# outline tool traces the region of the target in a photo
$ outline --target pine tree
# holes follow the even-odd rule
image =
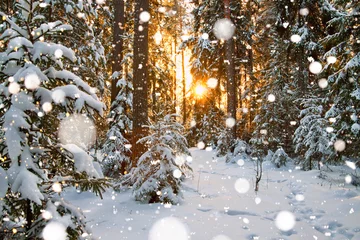
[[[132,83],[127,79],[122,78],[117,83],[119,89],[118,94],[115,100],[112,104],[109,116],[110,124],[110,128],[106,136],[106,140],[103,146],[102,151],[105,157],[103,158],[104,174],[111,177],[118,177],[129,172],[131,165],[131,156],[130,143],[127,139],[132,128],[132,122],[129,116],[130,111],[132,107]],[[114,78],[119,79],[116,75]]]
[[[300,113],[300,123],[298,127],[295,132],[294,141],[296,145],[295,151],[298,153],[302,153],[304,159],[301,161],[304,169],[309,170],[313,168],[314,161],[318,161],[318,166],[320,169],[320,161],[324,163],[334,154],[333,148],[330,145],[334,137],[328,127],[328,121],[324,117],[324,108],[325,102],[323,98],[316,97],[312,96],[308,96],[302,100],[301,104],[303,108]]]
[[[360,10],[358,1],[325,1],[323,11],[328,15],[330,19],[327,23],[327,36],[323,38],[321,42],[325,47],[327,51],[324,55],[324,60],[328,62],[323,69],[330,75],[326,78],[330,86],[330,92],[328,95],[329,100],[328,102],[332,107],[326,111],[325,117],[328,119],[333,119],[336,121],[331,125],[334,127],[337,139],[344,140],[347,144],[344,154],[355,157],[359,156],[358,146],[360,133],[359,128],[360,121],[358,117],[360,113],[360,87],[359,82],[360,60],[360,46],[359,42],[360,30],[357,26],[360,22]],[[335,59],[335,62],[329,59]]]
[[[59,120],[64,119],[71,113],[81,113],[86,114],[85,120],[89,122],[95,112],[102,115],[104,104],[99,101],[92,88],[78,76],[66,69],[76,61],[75,53],[69,48],[53,42],[58,42],[72,31],[73,27],[58,20],[49,21],[48,13],[50,6],[39,1],[33,1],[21,0],[15,4],[17,11],[12,15],[6,15],[0,11],[3,26],[0,38],[0,79],[2,83],[0,87],[1,101],[3,105],[0,121],[5,141],[1,154],[3,159],[0,166],[1,173],[6,172],[7,178],[6,188],[1,189],[2,196],[6,190],[5,198],[0,201],[3,208],[2,216],[10,219],[1,226],[1,232],[9,232],[16,228],[15,238],[20,239],[39,238],[47,224],[60,224],[69,238],[77,238],[83,234],[88,234],[90,230],[86,226],[82,213],[59,196],[58,191],[67,186],[77,186],[84,191],[90,189],[100,195],[107,183],[101,178],[102,174],[97,163],[93,161],[84,148],[73,143],[67,143],[57,144],[58,138],[54,128],[59,124]],[[45,211],[52,216],[51,220],[41,214]],[[18,223],[15,219],[22,219]],[[50,15],[53,20],[55,15]]]
[[[157,120],[154,124],[148,126],[149,135],[139,140],[149,148],[140,158],[137,166],[131,174],[133,185],[133,194],[136,200],[144,202],[159,202],[175,204],[179,202],[182,196],[181,187],[181,183],[183,179],[191,174],[191,169],[187,163],[187,158],[190,154],[187,145],[186,139],[182,136],[183,128],[175,119],[176,115],[167,115],[162,119]]]

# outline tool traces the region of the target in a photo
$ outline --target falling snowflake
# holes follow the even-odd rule
[[[235,26],[231,21],[231,20],[224,18],[225,19],[220,19],[215,22],[213,29],[214,35],[220,40],[229,40],[233,35],[235,31]]]
[[[174,217],[167,217],[157,221],[151,228],[149,233],[149,237],[148,240],[170,240],[168,239],[175,240],[188,240],[189,238],[189,232],[187,227],[178,219]]]
[[[244,194],[244,193],[248,192],[248,191],[250,188],[250,184],[248,180],[243,178],[238,178],[240,179],[237,179],[234,185],[235,189],[238,193]]]
[[[278,229],[285,232],[291,230],[295,225],[296,221],[295,220],[295,216],[290,212],[286,211],[282,211],[278,213],[275,220],[275,224]]]

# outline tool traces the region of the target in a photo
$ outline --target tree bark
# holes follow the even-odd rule
[[[230,38],[230,39],[226,41],[225,46],[226,70],[227,76],[227,113],[228,117],[230,117],[236,120],[236,108],[237,104],[236,87],[235,75],[234,54],[234,42],[233,38]],[[231,19],[230,14],[230,1],[232,0],[224,0],[225,14],[225,18],[230,19]],[[231,128],[230,133],[230,140],[234,140],[236,137],[236,124]]]
[[[133,167],[137,165],[137,160],[145,151],[145,145],[137,142],[137,141],[145,136],[147,131],[143,126],[148,123],[148,53],[148,22],[140,22],[139,15],[144,11],[149,12],[149,0],[136,0],[135,5],[135,13],[134,36],[134,52],[133,75],[134,94],[133,95],[133,136],[132,141],[133,145],[132,152],[133,153],[132,158]]]
[[[119,76],[119,77],[112,79],[111,90],[111,102],[112,104],[115,100],[119,92],[119,88],[116,86],[119,79],[121,79],[122,73],[123,75],[121,62],[123,57],[123,43],[122,36],[124,32],[125,17],[124,10],[124,1],[122,0],[114,0],[114,15],[113,38],[113,42],[114,46],[113,53],[112,72],[118,72]]]

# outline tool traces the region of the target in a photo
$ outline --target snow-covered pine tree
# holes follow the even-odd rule
[[[216,149],[217,143],[217,139],[220,134],[225,128],[225,123],[224,112],[219,109],[215,107],[209,109],[207,113],[196,115],[193,124],[190,128],[186,136],[190,145],[195,146],[200,142],[204,142],[205,146],[209,146]]]
[[[268,149],[275,151],[280,145],[288,150],[291,149],[291,136],[294,130],[290,122],[296,120],[297,114],[297,108],[293,105],[294,95],[294,91],[297,87],[291,79],[291,61],[290,54],[292,47],[290,40],[291,32],[289,25],[294,25],[294,1],[286,0],[284,1],[261,1],[260,14],[257,23],[257,32],[254,47],[260,59],[256,59],[256,62],[260,64],[262,70],[259,77],[260,81],[260,87],[256,93],[259,97],[260,105],[253,121],[255,125],[250,142],[255,150],[263,155],[267,154]]]
[[[323,6],[323,11],[331,17],[327,24],[327,36],[322,39],[322,43],[327,51],[324,55],[324,60],[328,61],[323,70],[329,72],[328,80],[330,88],[330,92],[328,95],[330,107],[324,116],[328,119],[333,119],[332,127],[334,127],[337,139],[341,139],[347,143],[345,150],[342,154],[354,157],[360,157],[358,147],[360,143],[360,121],[359,117],[360,113],[360,79],[359,75],[360,69],[360,46],[359,42],[360,30],[358,26],[360,23],[360,7],[358,1],[344,0],[346,1],[335,1],[327,0]]]
[[[328,121],[324,118],[324,114],[325,110],[323,106],[326,105],[324,98],[313,96],[308,96],[301,101],[302,109],[299,117],[301,118],[300,123],[294,134],[294,142],[296,145],[295,151],[302,154],[303,159],[300,160],[305,170],[312,170],[315,160],[318,164],[318,167],[320,167],[320,161],[325,163],[334,152],[330,144],[334,137],[329,128]]]
[[[132,123],[129,117],[129,113],[132,107],[132,85],[129,79],[121,78],[117,83],[119,90],[118,94],[115,100],[112,104],[110,114],[109,113],[110,128],[106,136],[106,140],[103,146],[102,151],[104,155],[103,163],[104,171],[104,175],[112,177],[117,177],[124,174],[130,170],[131,166],[131,151],[129,146],[130,142],[126,138],[129,132],[132,128]],[[113,78],[118,78],[118,72],[115,72]]]
[[[99,195],[107,184],[105,180],[98,178],[102,176],[98,166],[82,147],[69,143],[57,144],[58,138],[56,130],[59,120],[64,119],[73,112],[85,113],[90,117],[96,112],[102,115],[104,104],[99,101],[92,88],[79,77],[66,69],[77,59],[74,52],[63,45],[55,43],[62,41],[67,34],[73,30],[72,26],[57,20],[55,15],[51,15],[51,22],[48,13],[51,5],[35,0],[21,0],[15,3],[16,10],[11,16],[0,12],[1,21],[0,44],[0,78],[1,126],[4,136],[4,147],[1,153],[0,171],[2,176],[6,174],[5,181],[2,181],[1,196],[1,208],[0,215],[9,220],[1,224],[0,234],[11,232],[16,239],[25,239],[40,238],[43,231],[48,224],[60,226],[61,234],[72,239],[87,235],[91,232],[86,226],[82,213],[58,195],[61,189],[67,186],[77,186],[84,191],[90,189]]]
[[[175,204],[179,202],[182,196],[181,189],[181,182],[192,172],[187,162],[187,158],[190,154],[188,149],[186,140],[182,134],[183,130],[183,126],[176,121],[176,115],[170,114],[161,119],[157,120],[154,124],[148,126],[149,135],[139,140],[149,148],[139,159],[137,167],[130,173],[133,184],[133,194],[136,200],[144,202],[158,202]]]
[[[281,146],[280,148],[278,148],[272,156],[271,161],[277,168],[280,168],[281,166],[285,166],[287,162],[289,162],[291,159],[287,154]]]

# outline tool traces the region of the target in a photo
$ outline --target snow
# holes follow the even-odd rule
[[[309,69],[311,73],[315,74],[319,74],[322,70],[322,66],[320,62],[315,61],[313,62],[309,65]]]
[[[63,144],[74,144],[84,149],[87,149],[93,145],[96,139],[96,129],[94,124],[92,120],[85,115],[78,114],[74,114],[64,119],[60,122],[58,134],[60,142]]]
[[[230,19],[224,18],[216,21],[213,28],[214,35],[220,40],[229,40],[234,34],[235,30],[235,26]]]
[[[45,240],[66,240],[67,238],[66,227],[62,224],[58,222],[54,221],[53,221],[49,223],[48,223],[43,230],[42,235],[42,236],[44,239]]]
[[[99,178],[102,175],[96,169],[96,168],[93,163],[92,157],[89,156],[83,149],[78,146],[74,144],[60,144],[60,146],[70,152],[73,156],[75,163],[75,169],[79,172],[85,172],[91,177]]]
[[[190,150],[194,159],[190,164],[194,172],[194,178],[190,178],[185,181],[184,198],[180,205],[142,204],[133,200],[131,191],[115,192],[110,189],[104,194],[104,200],[99,199],[88,192],[78,194],[75,190],[63,192],[66,199],[71,199],[74,204],[82,207],[92,228],[95,239],[119,240],[124,239],[150,239],[150,233],[163,219],[174,218],[174,222],[165,220],[163,224],[170,224],[172,228],[188,229],[191,239],[201,240],[216,239],[220,236],[227,236],[218,239],[307,239],[360,239],[360,231],[358,221],[360,214],[359,207],[360,191],[347,183],[339,173],[347,171],[346,166],[331,167],[333,171],[322,171],[331,178],[332,182],[319,178],[319,170],[303,171],[296,166],[290,163],[280,169],[276,168],[269,162],[264,162],[264,173],[258,194],[253,191],[254,183],[254,164],[247,160],[243,166],[235,164],[226,164],[223,158],[216,158],[215,153],[194,148]],[[238,178],[248,179],[251,187],[247,193],[241,194],[236,192],[234,184]],[[287,222],[280,226],[285,230],[292,226],[290,231],[280,231],[275,220],[278,216],[282,222],[283,216]],[[294,227],[291,217],[279,215],[281,211],[286,211],[296,218]],[[175,230],[169,239],[175,239]],[[330,238],[325,235],[331,234]]]
[[[179,219],[172,217],[167,217],[157,221],[151,228],[149,234],[149,240],[170,240],[168,239],[177,240],[188,240],[189,238],[189,233],[187,228]]]
[[[284,231],[286,232],[292,229],[295,225],[295,217],[291,212],[287,211],[282,211],[278,213],[276,217],[275,222],[276,227],[282,231]]]
[[[8,187],[8,179],[6,171],[1,167],[0,168],[0,199],[4,198],[8,189],[9,185]]]
[[[150,13],[146,11],[142,11],[139,16],[140,21],[143,22],[147,22],[149,21],[151,17]]]

